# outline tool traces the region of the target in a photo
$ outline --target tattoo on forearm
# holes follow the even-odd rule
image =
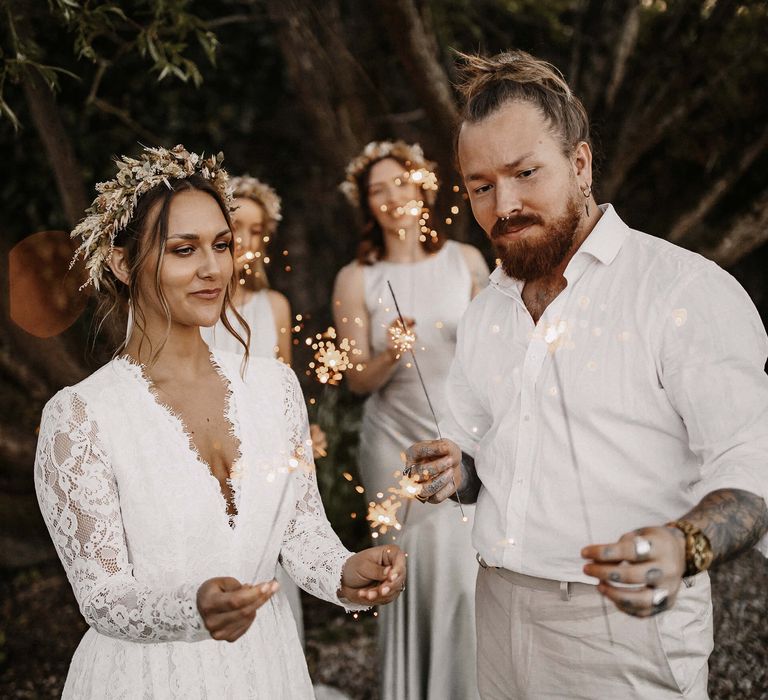
[[[720,489],[712,492],[705,496],[698,505],[682,518],[700,528],[708,537],[714,554],[713,565],[726,561],[751,548],[768,532],[768,507],[762,497],[747,491],[736,489]]]
[[[463,504],[469,504],[476,503],[479,494],[481,483],[475,468],[474,459],[462,451],[462,460],[461,460],[463,475],[463,482],[458,494]],[[455,493],[450,498],[455,501],[458,500]]]

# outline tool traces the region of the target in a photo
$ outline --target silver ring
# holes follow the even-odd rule
[[[663,604],[667,600],[668,596],[668,591],[665,589],[658,588],[660,589],[655,589],[652,598],[652,605],[657,606]]]
[[[644,537],[636,536],[633,541],[634,543],[634,549],[636,561],[641,562],[648,560],[650,558],[651,546],[651,542]]]

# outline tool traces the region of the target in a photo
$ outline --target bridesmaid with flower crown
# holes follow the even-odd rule
[[[435,433],[434,419],[408,352],[403,343],[405,330],[416,339],[405,343],[412,345],[438,418],[443,404],[443,385],[454,353],[458,321],[471,300],[485,285],[489,270],[477,248],[445,239],[431,225],[429,207],[433,204],[438,185],[433,166],[418,145],[387,141],[370,143],[349,165],[342,191],[362,213],[364,226],[356,260],[342,269],[337,276],[333,298],[335,323],[339,334],[355,341],[363,370],[346,374],[351,390],[367,395],[360,438],[359,467],[368,502],[380,502],[398,482],[403,468],[403,450],[415,439]],[[474,506],[463,507],[469,522],[463,522],[458,505],[451,502],[438,509],[411,499],[396,511],[399,518],[409,513],[398,541],[409,554],[409,588],[398,601],[380,614],[380,644],[382,656],[382,700],[470,700],[478,697],[475,666],[474,595],[476,564],[470,537]],[[408,328],[402,329],[387,282],[391,282]]]
[[[75,700],[129,698],[310,700],[314,695],[290,608],[274,577],[278,563],[309,593],[352,610],[393,601],[405,584],[405,557],[394,544],[353,553],[345,549],[327,522],[317,489],[304,402],[294,372],[274,359],[250,357],[246,341],[229,320],[236,279],[228,181],[218,155],[204,159],[180,147],[146,149],[138,159],[120,158],[116,178],[98,186],[99,195],[72,234],[82,241],[79,251],[107,314],[128,304],[134,320],[113,360],[77,385],[63,389],[48,402],[42,415],[34,474],[41,511],[89,628],[73,656],[62,697]],[[242,356],[208,348],[199,331],[220,321],[244,347]]]

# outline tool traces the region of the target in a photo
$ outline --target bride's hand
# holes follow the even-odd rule
[[[351,602],[359,601],[374,605],[385,604],[394,600],[405,587],[406,571],[406,559],[404,553],[395,545],[384,545],[363,550],[351,556],[344,565],[339,596]]]
[[[197,594],[197,606],[206,627],[214,640],[233,642],[247,631],[255,618],[256,612],[279,588],[278,582],[274,580],[256,585],[242,584],[236,579],[229,577],[217,577],[205,581],[199,588]]]

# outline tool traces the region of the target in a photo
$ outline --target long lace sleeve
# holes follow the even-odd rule
[[[133,576],[125,539],[116,480],[99,435],[98,425],[89,415],[85,400],[72,391],[64,389],[45,406],[42,418],[34,470],[36,492],[42,513],[83,615],[90,626],[104,635],[139,642],[194,641],[210,638],[196,607],[196,585],[190,584],[171,590],[154,589],[138,583]]]
[[[337,592],[340,588],[343,565],[352,553],[344,547],[330,525],[326,517],[316,482],[307,414],[303,396],[297,378],[291,369],[285,366],[283,384],[285,388],[283,409],[289,429],[290,449],[300,465],[293,473],[297,496],[294,516],[286,529],[281,548],[281,561],[288,573],[301,587],[321,599],[344,606],[348,610],[361,610],[367,607],[353,604],[339,598]]]

